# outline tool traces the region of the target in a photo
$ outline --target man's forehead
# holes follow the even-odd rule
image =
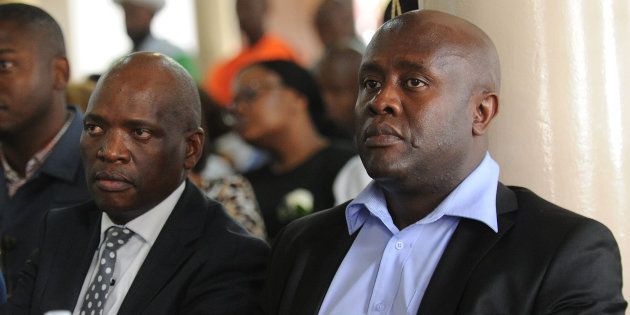
[[[411,70],[426,70],[438,66],[446,66],[450,63],[468,62],[468,53],[459,46],[445,43],[444,45],[420,44],[403,46],[399,47],[386,45],[380,46],[375,46],[366,53],[361,64],[361,69],[376,67],[390,67],[398,69]]]
[[[36,47],[40,39],[40,34],[34,31],[28,26],[22,26],[12,21],[6,21],[4,22],[0,22],[0,43],[5,44],[12,44],[19,43],[26,46],[31,47]]]
[[[382,30],[375,36],[368,46],[361,64],[386,61],[393,64],[397,64],[414,61],[418,63],[426,63],[430,60],[434,62],[441,60],[453,58],[462,59],[466,59],[478,47],[474,47],[478,44],[465,33],[441,24],[425,23],[414,27],[410,30],[403,27],[399,27]]]

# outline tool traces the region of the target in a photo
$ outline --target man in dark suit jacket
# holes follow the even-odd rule
[[[359,75],[360,91],[356,108],[357,143],[362,161],[374,181],[353,201],[295,221],[279,234],[273,246],[265,293],[267,311],[272,314],[602,314],[623,314],[627,305],[621,293],[622,283],[620,257],[617,245],[610,231],[602,224],[551,204],[524,188],[505,186],[498,182],[499,168],[487,152],[486,130],[498,110],[499,68],[497,52],[488,36],[479,28],[460,18],[434,11],[413,11],[391,20],[378,30],[364,55]]]
[[[22,273],[15,293],[10,299],[5,311],[11,314],[39,314],[54,309],[67,309],[76,313],[131,314],[254,314],[259,312],[258,300],[268,248],[262,241],[250,236],[228,217],[221,206],[208,198],[186,179],[187,173],[199,159],[203,145],[203,131],[200,127],[200,101],[194,81],[186,71],[172,59],[161,54],[144,52],[132,54],[120,60],[99,81],[86,111],[81,147],[88,185],[94,201],[74,207],[50,211],[45,217],[39,249]]]

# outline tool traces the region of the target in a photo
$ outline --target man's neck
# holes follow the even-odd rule
[[[261,32],[254,34],[247,34],[245,37],[247,41],[247,45],[248,47],[252,47],[259,43],[262,38],[263,38],[264,34],[262,31]]]
[[[383,188],[385,197],[389,211],[395,225],[401,230],[410,225],[422,219],[434,210],[446,197],[450,192],[437,191],[420,193],[416,192],[411,192],[393,191]]]
[[[67,111],[63,110],[58,114],[52,114],[46,117],[45,123],[38,124],[34,124],[23,130],[7,136],[0,140],[2,144],[2,153],[4,158],[11,167],[14,170],[21,176],[25,176],[27,163],[35,154],[46,146],[57,134],[63,126],[67,118]]]
[[[418,172],[418,174],[427,174],[425,175],[415,175],[407,174],[405,181],[398,178],[386,180],[381,180],[379,184],[383,190],[389,211],[397,227],[402,230],[405,227],[415,223],[423,218],[437,208],[442,201],[466,179],[479,165],[485,156],[486,148],[483,148],[473,155],[459,165],[451,167],[448,171],[442,167],[439,175],[431,175],[426,172]],[[400,182],[407,182],[403,184]]]
[[[140,51],[139,50],[142,45],[146,40],[148,38],[151,36],[151,32],[147,32],[147,33],[134,39],[132,39],[133,49],[134,52]]]

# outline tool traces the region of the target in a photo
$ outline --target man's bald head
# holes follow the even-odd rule
[[[473,24],[459,17],[438,11],[424,10],[407,12],[385,23],[376,33],[370,45],[378,43],[378,38],[384,36],[397,36],[401,41],[416,42],[419,48],[428,47],[451,50],[451,54],[458,55],[467,60],[474,68],[471,78],[482,88],[492,92],[498,93],[500,89],[500,67],[498,54],[493,42],[485,32]]]
[[[169,117],[187,131],[197,129],[201,124],[201,108],[199,96],[195,81],[181,65],[169,57],[161,54],[148,52],[137,52],[122,58],[99,80],[95,90],[100,90],[106,85],[138,87],[138,93],[153,93],[152,99],[157,103],[167,103]]]

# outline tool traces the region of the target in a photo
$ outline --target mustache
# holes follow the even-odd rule
[[[402,134],[395,128],[388,124],[384,123],[374,123],[376,124],[371,124],[366,128],[364,130],[362,134],[361,140],[364,141],[370,137],[384,135],[394,136],[403,139]]]
[[[118,171],[96,171],[92,177],[95,180],[103,180],[120,181],[125,182],[130,184],[134,184],[133,183],[129,178],[129,176],[128,176],[122,172]]]

